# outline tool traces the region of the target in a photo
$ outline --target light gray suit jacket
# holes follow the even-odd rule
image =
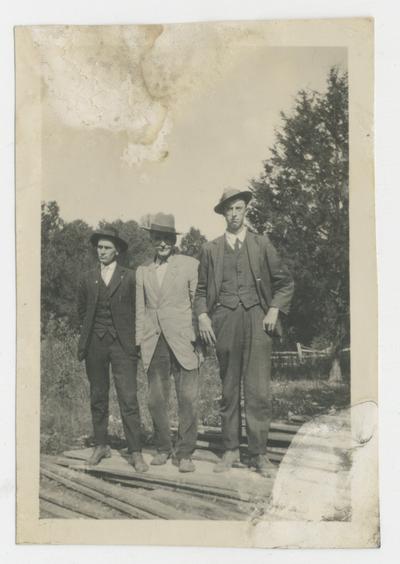
[[[199,367],[199,360],[194,348],[195,336],[193,321],[192,307],[198,279],[198,261],[194,258],[182,255],[172,255],[168,262],[168,266],[161,287],[159,285],[154,262],[138,267],[136,274],[136,344],[141,347],[141,353],[144,369],[147,371],[154,353],[161,331],[181,366],[189,371]]]

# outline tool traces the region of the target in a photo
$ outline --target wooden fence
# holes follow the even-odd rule
[[[319,361],[330,361],[332,357],[332,353],[330,348],[323,349],[321,350],[313,349],[297,343],[297,351],[274,351],[272,355],[272,363],[275,368],[298,367],[302,365],[316,364]],[[343,357],[350,354],[350,348],[345,348],[340,351]]]

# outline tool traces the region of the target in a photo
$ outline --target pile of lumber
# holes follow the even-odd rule
[[[298,424],[290,424],[278,422],[271,423],[271,425],[268,437],[267,450],[268,457],[274,462],[280,463],[288,448],[293,438],[301,426]],[[215,453],[220,453],[223,451],[222,438],[219,428],[203,426],[199,429],[197,445],[197,450],[195,453],[195,458],[205,456],[198,450],[214,453],[214,460],[219,460]],[[248,456],[248,449],[246,432],[244,426],[242,429],[242,438],[240,448],[242,460],[246,463]]]
[[[136,472],[129,463],[125,452],[112,450],[112,458],[102,460],[98,466],[87,466],[86,461],[91,453],[91,449],[67,451],[61,456],[41,456],[40,510],[43,518],[141,519],[208,520],[242,520],[259,516],[260,507],[264,508],[271,495],[275,475],[268,478],[262,477],[246,466],[247,440],[244,435],[241,447],[241,462],[224,475],[213,474],[213,467],[221,455],[222,446],[220,430],[210,427],[201,427],[196,450],[193,456],[196,466],[196,472],[183,474],[169,461],[164,467],[150,467],[149,471],[142,474]],[[275,463],[280,463],[299,426],[275,423],[271,428],[267,454]],[[144,449],[144,457],[149,462],[154,451],[151,447]]]

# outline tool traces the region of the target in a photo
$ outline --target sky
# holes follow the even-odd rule
[[[268,47],[257,33],[250,39],[233,31],[228,38],[218,29],[211,34],[204,33],[200,24],[193,30],[159,29],[131,40],[126,28],[124,42],[120,42],[121,30],[105,37],[102,30],[85,43],[86,34],[66,38],[61,30],[61,41],[39,38],[38,43],[43,58],[42,200],[57,200],[63,220],[83,219],[94,227],[102,219],[140,220],[143,216],[161,211],[174,214],[178,231],[185,232],[193,225],[209,239],[217,236],[224,230],[224,218],[212,212],[225,187],[246,189],[250,180],[261,173],[263,160],[267,158],[280,122],[280,111],[290,112],[297,92],[302,89],[324,90],[329,69],[334,64],[346,71],[346,50],[342,48]]]

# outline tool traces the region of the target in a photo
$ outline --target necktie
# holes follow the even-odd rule
[[[240,249],[240,242],[238,238],[236,238],[234,248],[235,252],[238,252]]]

